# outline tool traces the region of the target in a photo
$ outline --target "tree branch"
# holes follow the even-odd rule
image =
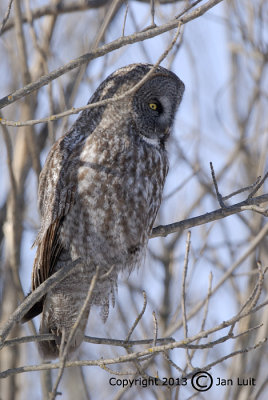
[[[154,228],[151,235],[151,238],[158,237],[164,237],[172,233],[182,230],[190,229],[190,228],[201,225],[221,219],[229,216],[246,210],[250,210],[255,211],[252,207],[254,205],[259,205],[263,203],[268,202],[268,194],[264,194],[253,198],[246,199],[246,200],[230,206],[227,206],[205,214],[178,222],[166,225],[160,225]]]
[[[32,16],[33,20],[38,19],[45,16],[54,16],[71,13],[85,11],[92,9],[95,9],[103,7],[112,1],[110,0],[86,0],[82,1],[74,1],[73,3],[65,4],[64,3],[57,5],[50,3],[42,7],[36,9],[32,11]],[[5,17],[4,17],[2,25],[3,26],[0,30],[0,35],[6,32],[14,27],[14,20],[10,19],[9,23],[6,23],[9,15],[10,10],[8,10]],[[176,3],[182,2],[184,0],[158,0],[161,5]],[[22,18],[22,23],[31,23],[26,13]],[[149,3],[151,0],[136,0],[143,3]],[[13,0],[9,0],[12,5]],[[11,8],[11,5],[8,7]]]
[[[178,19],[175,19],[166,24],[144,31],[127,36],[123,36],[118,39],[100,47],[73,60],[48,74],[44,75],[38,80],[27,85],[0,99],[0,109],[15,102],[16,101],[21,98],[28,95],[46,85],[57,78],[70,71],[90,61],[129,44],[135,43],[152,38],[173,29],[177,28],[179,23],[184,24],[188,23],[188,22],[201,16],[210,9],[223,0],[208,0],[205,4],[195,9]]]

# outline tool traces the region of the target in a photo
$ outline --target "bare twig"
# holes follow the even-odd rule
[[[252,291],[252,292],[241,309],[239,313],[240,314],[246,309],[250,310],[254,308],[256,305],[261,294],[262,289],[263,287],[264,279],[264,275],[267,270],[267,268],[266,268],[263,270],[260,262],[257,263],[258,267],[259,276],[258,281]]]
[[[151,12],[151,27],[155,27],[156,26],[155,21],[155,0],[150,0]]]
[[[155,347],[157,342],[158,332],[158,324],[156,314],[153,310],[152,316],[153,314],[154,324],[154,334],[153,347]]]
[[[226,200],[236,195],[252,189],[256,187],[256,185],[258,185],[261,179],[260,175],[257,179],[252,185],[245,187],[242,188],[237,190],[226,196],[223,196],[223,200]],[[251,197],[253,197],[252,195]]]
[[[211,296],[212,280],[213,276],[212,272],[210,272],[209,277],[209,284],[207,296],[205,305],[204,310],[204,314],[203,319],[201,325],[201,329],[199,330],[203,331],[205,326],[206,321],[208,312],[208,308],[209,300]]]
[[[10,137],[10,135],[6,126],[2,126],[2,131],[6,147],[7,155],[7,162],[10,178],[11,186],[11,190],[12,196],[14,196],[15,199],[17,195],[17,189],[16,182],[13,169],[12,162],[12,143]],[[1,112],[0,114],[0,119],[1,117]]]
[[[181,306],[182,310],[183,327],[184,333],[184,338],[187,339],[188,335],[188,329],[186,311],[186,280],[188,267],[190,246],[191,233],[190,230],[187,234],[186,246],[184,262],[183,274],[182,285]],[[191,362],[190,356],[188,350],[189,349],[186,349],[186,353],[187,363],[190,368],[193,368]]]
[[[125,36],[125,29],[127,17],[129,7],[128,0],[126,3],[126,8],[124,16],[123,26],[122,31],[122,36]]]
[[[151,345],[155,342],[155,338],[150,339],[134,340],[128,340],[130,341],[112,339],[104,338],[100,338],[88,336],[84,336],[84,341],[88,343],[104,345],[124,347],[138,345]],[[47,340],[55,340],[55,335],[51,334],[39,334],[35,335],[10,339],[5,341],[3,347],[8,346],[13,346],[17,344],[20,344],[32,342],[37,342]],[[161,344],[165,344],[170,343],[176,341],[171,337],[167,338],[157,338],[155,343]]]
[[[2,21],[2,22],[0,30],[0,36],[3,33],[5,26],[9,18],[10,14],[13,1],[14,0],[9,0],[8,7],[4,17]]]
[[[213,181],[213,182],[215,189],[217,198],[219,203],[221,207],[221,208],[225,208],[226,207],[223,201],[223,198],[218,189],[218,186],[214,170],[212,162],[210,162],[211,173]]]
[[[267,270],[267,268],[264,269],[266,270],[263,270],[260,262],[258,262],[258,269],[259,275],[258,280],[250,295],[248,297],[238,313],[237,316],[241,315],[244,311],[244,310],[251,311],[256,305],[258,301],[262,291],[264,279],[264,275]],[[229,332],[230,334],[232,333],[235,326],[235,325],[236,324],[232,325]]]
[[[250,351],[254,350],[259,347],[266,343],[267,339],[268,338],[264,338],[254,345],[249,347],[245,348],[232,352],[225,356],[220,358],[215,361],[211,363],[206,365],[207,366],[202,367],[202,371],[206,371],[211,369],[214,366],[223,362],[230,358],[231,358],[240,354],[246,353]],[[196,372],[198,371],[196,370],[195,370],[186,376],[188,378],[189,378]]]
[[[184,370],[177,365],[177,364],[172,361],[168,355],[168,352],[164,352],[162,353],[164,358],[168,361],[169,364],[173,367],[179,372],[183,374],[184,372]]]
[[[195,9],[184,16],[179,20],[174,20],[160,26],[148,30],[144,32],[136,33],[132,35],[122,37],[89,53],[83,55],[71,61],[65,65],[55,70],[48,74],[43,76],[35,82],[31,83],[20,89],[0,99],[0,109],[8,105],[46,85],[53,80],[66,73],[90,61],[122,47],[126,45],[145,40],[151,38],[178,27],[178,24],[185,24],[194,19],[199,17],[223,0],[208,0],[205,4]]]
[[[193,8],[199,3],[203,0],[197,0],[195,1],[185,8],[181,13],[176,16],[177,20],[178,19],[181,17],[187,12]]]
[[[267,172],[262,179],[258,182],[257,181],[253,191],[249,194],[248,199],[254,198],[253,197],[256,193],[263,185],[268,176],[268,172]]]
[[[125,340],[127,342],[128,342],[132,334],[142,317],[146,309],[147,303],[147,298],[146,293],[147,292],[143,291],[144,302],[143,307],[140,313],[137,317],[132,326]]]

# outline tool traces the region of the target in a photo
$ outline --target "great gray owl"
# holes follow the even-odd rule
[[[91,304],[101,306],[103,320],[107,319],[110,299],[113,303],[119,272],[125,270],[129,272],[142,262],[150,234],[160,205],[164,182],[168,171],[168,162],[165,144],[174,120],[175,113],[181,101],[184,90],[184,84],[175,74],[162,67],[158,67],[144,84],[122,98],[93,108],[85,109],[67,133],[54,144],[47,158],[40,176],[39,191],[39,206],[41,214],[41,228],[34,244],[38,246],[32,274],[32,292],[52,274],[68,263],[80,258],[83,263],[47,293],[25,316],[23,321],[27,321],[42,312],[40,333],[52,333],[56,335],[56,340],[39,342],[41,354],[46,358],[54,358],[58,356],[62,333],[67,338],[85,300],[91,280],[98,265],[102,274],[112,269],[105,279],[98,280],[94,288]],[[90,99],[89,104],[121,96],[135,86],[151,69],[153,65],[143,64],[133,64],[117,70],[102,83]],[[71,343],[70,352],[76,349],[82,342],[89,312],[88,308]]]

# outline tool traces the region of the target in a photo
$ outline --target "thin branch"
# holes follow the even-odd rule
[[[152,345],[156,338],[137,340],[128,340],[130,341],[113,339],[93,337],[89,336],[85,336],[84,341],[88,343],[103,345],[125,347],[137,345]],[[37,334],[39,335],[34,335],[22,337],[15,338],[5,341],[3,347],[8,346],[13,346],[19,344],[25,343],[36,342],[47,340],[55,340],[55,335],[51,334]],[[165,338],[157,338],[155,343],[161,344],[165,344],[175,342],[175,339],[171,337]]]
[[[258,280],[250,295],[248,297],[238,313],[237,316],[243,314],[244,310],[251,311],[256,305],[262,292],[264,280],[264,275],[267,270],[267,267],[263,270],[260,262],[258,262],[258,271],[259,275]],[[231,326],[229,333],[232,333],[234,329],[235,325],[235,324]]]
[[[207,318],[208,312],[208,308],[209,300],[211,296],[212,280],[213,277],[212,272],[210,272],[209,277],[209,284],[208,291],[205,304],[204,305],[204,314],[201,325],[200,331],[203,331],[205,327],[205,325]],[[196,349],[193,349],[190,355],[190,360],[192,360],[195,353]],[[229,331],[228,335],[227,335],[229,338],[233,338],[233,333]],[[244,331],[241,335],[245,334],[245,332]],[[198,346],[199,341],[198,339],[197,344]]]
[[[208,308],[209,300],[211,296],[212,282],[213,276],[212,272],[210,272],[209,277],[209,284],[207,296],[204,309],[204,314],[203,319],[202,321],[200,330],[203,331],[205,326],[206,321],[208,313]]]
[[[147,298],[146,293],[147,292],[143,291],[144,302],[143,307],[141,311],[134,322],[134,323],[131,328],[125,340],[127,342],[128,342],[132,334],[142,317],[146,309],[147,303]]]
[[[136,372],[134,371],[129,371],[125,370],[121,372],[113,370],[114,369],[109,368],[104,364],[100,364],[99,367],[112,375],[123,376],[128,375],[135,376],[136,374]]]
[[[252,198],[256,193],[263,185],[268,176],[268,171],[261,180],[257,183],[256,184],[254,190],[249,194],[248,199]]]
[[[196,0],[196,1],[192,3],[181,12],[176,17],[176,19],[178,19],[183,16],[186,12],[190,10],[203,0]]]
[[[187,234],[186,246],[184,262],[182,284],[181,306],[182,310],[183,327],[184,333],[184,338],[187,339],[188,335],[188,329],[186,311],[186,281],[188,266],[189,261],[189,257],[191,233],[189,230]],[[189,349],[186,349],[186,353],[187,363],[190,368],[192,368],[190,356],[188,350]]]
[[[264,326],[264,324],[262,323],[258,325],[251,328],[248,328],[247,330],[243,332],[232,336],[232,339],[237,339],[239,337],[244,336],[244,335],[259,329],[260,328]]]
[[[179,372],[183,374],[184,372],[185,371],[181,368],[175,363],[171,360],[167,352],[164,352],[162,353],[164,358],[168,361],[169,364],[173,367]]]
[[[257,262],[258,268],[259,277],[257,282],[255,286],[252,291],[252,292],[243,306],[240,311],[240,314],[246,309],[250,310],[254,308],[256,305],[259,299],[263,287],[264,279],[264,275],[267,270],[267,268],[266,268],[263,270],[260,262]]]
[[[229,199],[234,196],[236,195],[244,192],[255,188],[259,183],[261,179],[261,176],[259,176],[255,182],[251,185],[242,188],[237,190],[226,196],[222,196],[224,197],[221,199],[225,200]],[[254,197],[252,196],[254,195],[250,196],[248,197]]]
[[[155,21],[155,0],[150,0],[151,14],[151,27],[155,27],[156,26]]]
[[[220,358],[213,362],[203,367],[202,366],[202,371],[206,371],[211,369],[214,366],[227,360],[228,359],[240,354],[246,353],[250,351],[254,350],[259,347],[266,343],[266,342],[268,338],[264,338],[254,345],[249,347],[238,350],[228,354],[228,355],[225,356]],[[190,378],[197,370],[193,370],[190,374],[187,374],[186,378]]]
[[[176,19],[155,28],[150,29],[146,31],[122,37],[101,47],[83,55],[73,60],[48,74],[44,75],[36,81],[29,84],[22,88],[17,90],[6,96],[0,99],[0,109],[37,90],[46,85],[50,82],[68,72],[90,61],[129,44],[137,43],[137,42],[149,39],[178,27],[178,24],[185,24],[201,16],[217,4],[224,0],[208,0],[205,4],[193,10],[178,20]]]
[[[127,0],[126,4],[126,8],[124,16],[123,26],[122,31],[122,35],[124,38],[125,34],[125,29],[127,17],[128,12],[129,8],[129,5]]]
[[[153,314],[154,324],[154,332],[153,347],[155,347],[157,342],[158,332],[158,323],[155,311],[153,311],[152,316]]]
[[[2,126],[2,131],[5,144],[6,148],[7,156],[7,162],[9,174],[11,185],[11,194],[14,199],[16,199],[17,193],[17,187],[14,173],[13,169],[12,160],[12,143],[10,138],[10,134],[6,126]],[[1,114],[0,112],[0,116],[1,118]]]
[[[110,5],[108,9],[109,10],[106,10],[104,19],[101,25],[96,38],[92,47],[92,50],[96,49],[101,41],[104,39],[105,32],[106,32],[109,25],[114,18],[122,2],[122,0],[113,0]]]
[[[211,173],[213,182],[215,189],[217,198],[219,203],[221,207],[221,208],[225,208],[226,207],[223,201],[223,198],[219,191],[217,182],[213,166],[212,162],[210,162]]]
[[[1,27],[0,30],[0,36],[3,33],[5,26],[9,18],[10,14],[13,1],[14,0],[9,0],[8,7],[5,15],[2,21]]]

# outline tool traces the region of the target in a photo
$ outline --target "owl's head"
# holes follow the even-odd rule
[[[155,141],[165,141],[169,134],[171,128],[173,124],[176,111],[181,101],[184,90],[184,84],[175,74],[161,67],[158,67],[151,77],[134,93],[132,101],[132,113],[134,122],[140,134],[145,141],[153,143]],[[153,67],[150,65],[143,65],[143,76]]]
[[[134,131],[138,133],[146,142],[151,143],[163,141],[167,138],[170,130],[174,121],[175,113],[181,101],[184,90],[184,83],[172,72],[162,67],[158,67],[148,79],[136,90],[132,91],[130,95],[126,95],[117,105],[118,108],[117,117],[121,115],[125,118],[127,113],[131,123],[134,127]],[[116,97],[123,95],[138,84],[153,67],[151,64],[131,64],[116,71],[107,78],[103,87],[101,98]]]
[[[151,75],[140,85],[141,80],[152,70],[153,65],[149,64],[132,64],[117,70],[105,79],[88,102],[93,103],[108,99],[114,100],[103,106],[97,107],[90,110],[85,110],[79,123],[83,123],[83,115],[87,116],[84,120],[87,133],[89,128],[88,121],[91,121],[92,131],[99,123],[102,127],[109,125],[118,126],[120,120],[134,128],[129,130],[138,135],[145,141],[152,144],[157,143],[163,143],[167,137],[174,121],[175,113],[181,101],[184,91],[184,84],[174,73],[162,67],[157,67]]]

